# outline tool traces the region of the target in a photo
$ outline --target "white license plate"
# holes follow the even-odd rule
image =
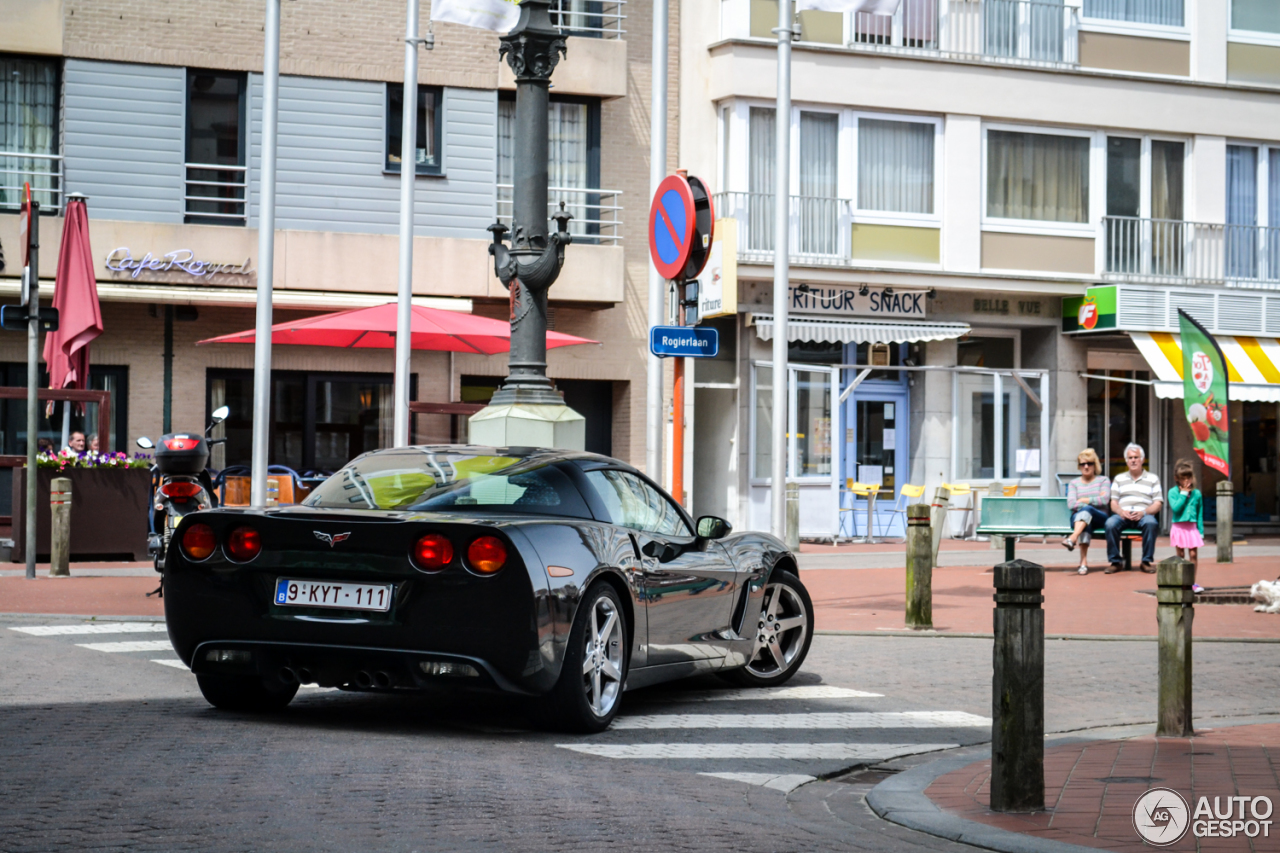
[[[317,581],[281,578],[277,581],[275,603],[284,606],[331,608],[349,610],[388,611],[391,603],[393,584],[379,584],[375,585],[341,581]]]

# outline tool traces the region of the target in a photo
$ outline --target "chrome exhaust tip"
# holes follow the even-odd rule
[[[296,675],[300,684],[311,684],[316,682],[316,678],[310,670],[306,668],[300,668],[296,670]]]
[[[373,676],[374,684],[378,687],[384,689],[390,688],[392,685],[392,679],[389,673],[382,671],[376,671]]]
[[[361,688],[366,689],[373,686],[373,679],[367,671],[360,671],[356,674],[355,679],[356,685]]]
[[[294,684],[300,682],[300,676],[295,670],[287,666],[285,666],[280,669],[278,674],[281,681],[287,684]]]

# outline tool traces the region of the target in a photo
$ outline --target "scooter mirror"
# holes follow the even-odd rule
[[[215,424],[221,423],[227,419],[230,413],[229,407],[224,405],[215,410],[210,417]]]
[[[155,445],[149,437],[142,436],[135,440],[136,445],[145,449],[152,449]]]

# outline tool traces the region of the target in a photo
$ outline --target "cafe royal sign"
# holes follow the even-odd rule
[[[197,259],[194,252],[188,249],[174,250],[159,257],[148,251],[139,260],[133,257],[129,248],[121,247],[110,252],[105,260],[105,268],[114,273],[127,273],[135,280],[144,272],[185,274],[198,278],[204,278],[219,275],[248,276],[255,272],[248,257],[240,264]]]
[[[850,317],[885,318],[910,318],[921,319],[926,316],[926,292],[916,290],[908,291],[879,287],[859,287],[835,287],[798,284],[792,284],[789,289],[791,295],[789,311],[805,314]]]

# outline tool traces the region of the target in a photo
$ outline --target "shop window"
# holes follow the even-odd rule
[[[112,451],[124,451],[133,452],[133,448],[124,446],[128,438],[128,366],[90,365],[90,389],[110,391],[111,415],[111,433],[109,443],[100,443],[100,447],[110,447]],[[26,454],[26,400],[2,400],[0,404],[0,452],[9,456]],[[43,403],[39,409],[39,427],[38,438],[57,448],[61,449],[62,404],[58,403],[48,418]],[[97,404],[86,404],[84,412],[72,407],[71,430],[84,432],[88,440],[97,432]],[[16,363],[0,363],[0,383],[7,387],[27,387],[27,364]],[[48,388],[48,374],[41,364],[39,387]]]
[[[1231,29],[1247,31],[1280,34],[1280,5],[1273,0],[1231,0]]]
[[[1244,468],[1244,479],[1237,502],[1243,504],[1235,517],[1242,521],[1272,521],[1277,519],[1277,403],[1244,401],[1241,405],[1240,418]]]
[[[1130,442],[1139,444],[1149,451],[1149,396],[1146,386],[1133,384],[1129,382],[1088,379],[1086,388],[1087,396],[1086,430],[1087,445],[1095,450],[1103,461],[1103,473],[1112,477],[1128,469],[1123,457],[1124,449]],[[1105,374],[1120,380],[1148,381],[1151,375],[1146,371],[1110,370]]]
[[[1089,193],[1089,161],[1090,141],[1088,137],[990,130],[987,134],[987,217],[1004,219],[1088,223]]]
[[[562,200],[572,217],[568,229],[575,235],[599,235],[603,217],[600,187],[600,103],[598,99],[553,96],[549,105],[548,198],[551,207],[556,209]],[[517,147],[514,136],[516,105],[514,98],[503,92],[498,103],[497,175],[499,216],[508,220],[512,212],[515,156]]]
[[[246,100],[246,75],[242,73],[199,70],[187,70],[185,222],[192,223],[232,225],[244,225],[247,220],[247,185],[245,116]]]
[[[1084,17],[1125,22],[1180,27],[1184,25],[1184,0],[1084,0],[1083,9]],[[1269,4],[1271,0],[1260,0],[1261,3]],[[1234,0],[1239,5],[1243,0]],[[1259,0],[1252,1],[1259,4]]]
[[[419,85],[417,89],[418,103],[415,152],[416,175],[443,175],[442,140],[443,108],[443,91],[441,87]],[[403,108],[404,92],[402,83],[387,83],[385,171],[398,174],[401,170],[402,157]]]
[[[1034,402],[1011,373],[961,372],[955,376],[957,446],[956,477],[961,480],[1012,480],[1039,479],[1042,472],[1043,429],[1042,407]],[[958,366],[1010,372],[1017,368],[1017,341],[1013,337],[969,335],[958,342]],[[1042,376],[1018,374],[1043,405],[1047,398],[1048,383]]]
[[[49,212],[61,206],[61,163],[58,154],[58,114],[59,94],[58,63],[50,60],[0,55],[0,210],[17,210],[22,201],[21,190],[24,183],[30,183],[33,199]]]
[[[393,412],[393,378],[386,374],[309,373],[290,371],[274,371],[272,375],[271,410],[269,428],[269,463],[298,470],[334,471],[363,452],[392,446]],[[208,371],[208,411],[225,404],[232,410],[229,419],[217,430],[228,440],[210,464],[227,466],[250,465],[253,421],[252,371],[212,370]],[[410,377],[410,390],[416,389],[416,374]]]
[[[818,477],[829,478],[832,473],[832,378],[836,368],[820,369],[788,367],[788,478]],[[754,445],[752,456],[753,476],[757,479],[771,478],[773,411],[772,391],[773,367],[757,363],[753,368],[753,393],[754,397],[752,433]]]

